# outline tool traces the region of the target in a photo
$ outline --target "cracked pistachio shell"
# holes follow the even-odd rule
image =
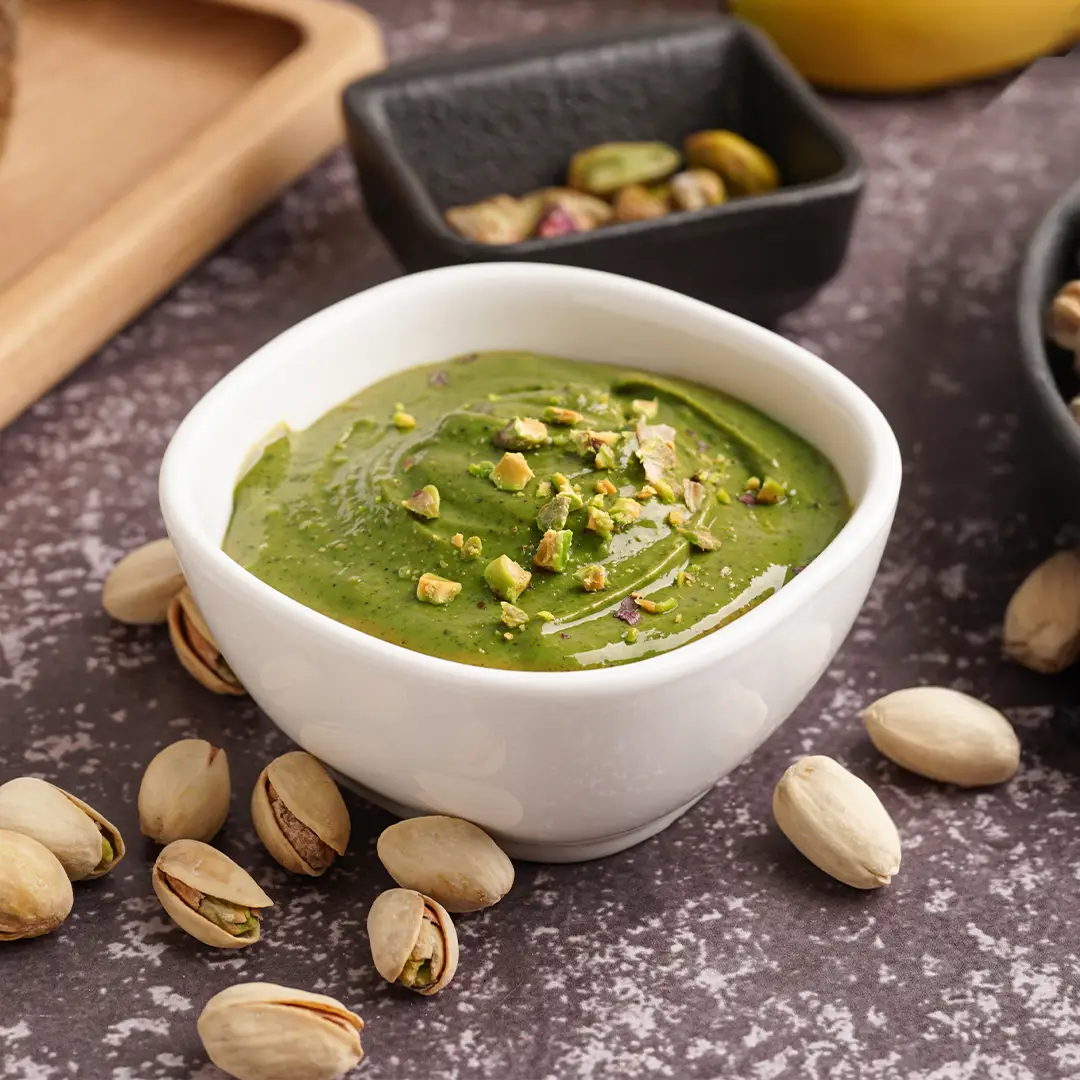
[[[888,884],[900,868],[901,846],[899,834],[888,812],[869,786],[834,760],[825,756],[812,756],[800,760],[785,771],[774,791],[773,802],[774,816],[781,830],[802,854],[824,872],[853,888],[872,889]]]
[[[514,868],[509,858],[484,831],[466,820],[437,815],[405,819],[387,828],[379,837],[377,848],[378,856],[391,876],[402,888],[415,890],[432,898],[452,913],[472,912],[495,904],[511,889],[514,879]]]
[[[364,1025],[362,1019],[331,997],[267,983],[241,983],[218,993],[205,1005],[197,1024],[198,1033],[213,1064],[237,1080],[334,1080],[358,1065],[363,1056],[360,1037]]]
[[[434,900],[413,890],[397,888],[385,891],[377,897],[369,910],[367,928],[375,968],[383,978],[392,983],[397,982],[418,940],[426,913],[439,932],[443,944],[444,964],[436,982],[427,987],[408,987],[427,997],[437,992],[450,982],[456,972],[459,956],[458,940],[453,922],[444,908]]]
[[[1021,584],[1010,600],[1004,618],[1003,644],[1006,655],[1015,661],[1033,670],[1048,674],[1060,672],[1080,659],[1080,550],[1064,550],[1056,553],[1036,567]]]
[[[75,881],[98,877],[110,871],[125,855],[125,846],[117,828],[85,803],[56,786],[37,778],[23,777],[14,779],[0,786],[0,829],[8,829],[32,837],[49,849],[61,863],[70,880]],[[108,841],[108,851],[103,842]]]
[[[170,603],[186,583],[171,541],[165,537],[144,545],[127,554],[112,569],[106,579],[102,593],[102,604],[108,615],[121,622],[131,624],[156,624],[165,622]]]
[[[207,919],[187,904],[174,892],[165,879],[165,875],[204,895],[256,910],[272,906],[272,902],[250,875],[225,854],[198,840],[182,839],[173,842],[162,850],[155,863],[152,875],[153,888],[167,914],[183,930],[205,944],[220,948],[240,948],[256,942],[260,936],[260,927],[244,935],[234,936]]]
[[[201,739],[184,739],[167,746],[152,759],[143,775],[138,797],[140,827],[142,834],[161,844],[184,838],[209,842],[224,824],[228,813],[231,790],[229,769],[226,752]]]
[[[347,808],[336,784],[318,760],[304,751],[294,751],[276,758],[261,772],[253,791],[251,809],[256,831],[269,852],[286,870],[318,877],[329,868],[335,856],[344,854],[350,836],[351,824]],[[271,787],[286,813],[281,821],[276,814],[268,792]]]
[[[167,616],[170,639],[181,665],[202,685],[218,694],[243,696],[246,691],[230,668],[187,587],[185,587],[173,599],[169,606]]]
[[[73,904],[73,893],[71,883],[61,863],[46,847],[31,837],[15,831],[0,829],[0,942],[36,937],[52,932],[61,924],[70,912]]]

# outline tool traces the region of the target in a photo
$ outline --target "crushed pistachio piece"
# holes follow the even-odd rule
[[[634,644],[638,641],[639,631],[635,625],[627,628],[625,635],[625,639],[628,644]]]
[[[641,515],[642,507],[635,499],[625,497],[614,500],[611,511],[611,517],[615,525],[620,528],[626,528],[633,524]]]
[[[601,564],[589,564],[579,569],[576,575],[586,592],[593,592],[602,591],[607,585],[607,571]]]
[[[464,541],[464,535],[460,532],[453,535],[450,539],[450,543],[459,550],[463,547]]]
[[[538,482],[536,493],[539,498],[546,498],[550,496],[552,491],[552,485],[548,480]]]
[[[756,476],[750,476],[744,484],[744,490],[749,491],[757,491],[761,486],[761,480]]]
[[[500,490],[513,492],[522,491],[534,474],[523,455],[519,452],[506,452],[491,472],[490,479]]]
[[[616,464],[613,449],[608,446],[602,446],[597,452],[594,459],[594,468],[601,469],[609,470],[614,469]]]
[[[421,489],[416,490],[408,499],[402,501],[401,505],[409,511],[419,516],[429,519],[437,519],[440,514],[440,494],[438,488],[434,485],[427,485]]]
[[[478,557],[482,554],[482,541],[480,537],[473,535],[464,541],[461,550],[462,557],[468,559],[474,559]]]
[[[716,494],[717,500],[724,505],[730,505],[732,501],[731,496],[725,488],[722,487],[718,489]]]
[[[635,493],[634,498],[644,502],[657,494],[656,488],[651,485],[645,485],[639,491]]]
[[[778,503],[786,498],[786,490],[784,486],[773,478],[767,476],[757,492],[756,503],[760,504],[771,505]]]
[[[662,502],[671,504],[675,501],[675,494],[674,490],[670,484],[662,479],[653,481],[652,485]]]
[[[609,539],[614,529],[614,522],[611,516],[604,510],[598,507],[590,506],[588,512],[588,517],[585,528],[596,533],[605,539]]]
[[[682,525],[686,519],[686,515],[682,509],[673,509],[668,514],[666,519],[668,524],[676,527]]]
[[[490,476],[495,467],[494,463],[490,461],[482,461],[468,465],[468,470],[470,474],[477,477],[486,478]]]
[[[545,533],[539,544],[533,560],[534,566],[554,572],[565,572],[569,559],[573,536],[572,531],[548,529]]]
[[[537,613],[537,617],[541,619],[544,622],[550,622],[555,620],[554,614],[546,610],[542,610]]]
[[[544,531],[562,529],[566,524],[571,507],[572,500],[569,495],[560,492],[540,508],[536,519],[537,527]]]
[[[618,432],[585,430],[574,430],[569,433],[569,443],[579,454],[596,453],[603,447],[614,447],[618,442],[620,437]]]
[[[555,405],[551,405],[546,408],[544,416],[545,420],[556,425],[571,426],[579,422],[584,418],[581,413],[571,409],[559,407]]]
[[[548,436],[546,425],[542,421],[532,418],[515,418],[493,436],[494,445],[504,449],[517,450],[534,449],[544,444]]]
[[[679,613],[675,615],[674,621],[677,625],[682,622],[682,615],[683,614]]]
[[[590,497],[586,504],[589,507],[603,509],[605,505],[605,496],[599,493],[591,497]]]
[[[437,605],[446,605],[455,599],[462,589],[462,584],[431,573],[426,573],[421,576],[417,585],[416,593],[417,599],[422,602]]]
[[[603,478],[595,482],[594,489],[597,493],[605,495],[615,495],[619,492],[615,484],[611,482],[608,478]]]
[[[682,487],[683,500],[691,513],[697,512],[705,502],[706,490],[700,482],[690,479],[684,479]]]
[[[643,417],[648,420],[654,420],[658,417],[659,403],[658,399],[646,400],[634,399],[631,404],[631,411],[636,415]]]
[[[500,599],[511,603],[515,602],[528,585],[532,576],[531,572],[526,570],[504,553],[487,565],[484,571],[484,579],[492,590]]]
[[[392,422],[397,429],[403,431],[415,428],[416,424],[416,420],[411,414],[399,410],[394,413],[392,417]]]
[[[714,551],[720,546],[720,542],[709,529],[703,526],[692,528],[679,528],[679,533],[687,538],[693,546],[703,551]]]
[[[677,607],[678,602],[676,598],[670,597],[662,601],[656,603],[655,607],[656,613],[661,614],[667,613]]]
[[[523,609],[505,601],[501,601],[501,619],[504,624],[513,629],[525,626],[529,621],[529,615]]]
[[[694,584],[696,580],[693,575],[681,569],[676,576],[676,585],[679,587],[686,587]]]

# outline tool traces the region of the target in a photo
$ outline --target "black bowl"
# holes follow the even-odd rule
[[[1075,368],[1073,354],[1061,348],[1045,335],[1046,312],[1059,288],[1068,281],[1080,277],[1080,182],[1064,194],[1045,216],[1030,241],[1021,274],[1019,294],[1019,328],[1023,363],[1054,438],[1073,462],[1075,474],[1080,474],[1080,425],[1070,412],[1068,402],[1080,393],[1080,381]]]
[[[421,60],[356,82],[345,91],[344,106],[351,147],[370,214],[408,272],[462,262],[503,260],[553,262],[612,271],[668,287],[766,323],[808,301],[843,262],[865,176],[860,155],[805,82],[757,31],[734,19],[707,17],[682,19]],[[591,232],[497,247],[466,240],[445,225],[443,210],[503,192],[515,194],[563,182],[568,161],[576,150],[611,140],[660,139],[679,146],[686,135],[705,128],[731,128],[767,150],[779,164],[785,186],[776,192],[732,201],[703,211],[610,226]]]

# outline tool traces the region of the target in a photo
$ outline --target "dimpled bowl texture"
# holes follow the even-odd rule
[[[570,862],[609,854],[644,840],[669,824],[753,752],[799,704],[835,655],[869,591],[894,515],[902,472],[896,441],[885,419],[863,392],[823,361],[766,329],[662,288],[598,271],[534,264],[478,264],[419,273],[370,289],[314,315],[264,346],[215,386],[184,419],[165,454],[160,481],[161,508],[194,596],[235,671],[253,697],[283,731],[373,801],[401,815],[432,812],[465,817],[490,831],[515,857]],[[486,349],[522,349],[644,368],[712,384],[763,409],[825,451],[840,472],[855,507],[851,519],[825,551],[785,588],[733,624],[670,653],[615,668],[567,672],[519,672],[462,665],[398,647],[338,623],[277,592],[232,561],[220,547],[231,513],[234,485],[276,428],[302,428],[365,386],[407,367]]]

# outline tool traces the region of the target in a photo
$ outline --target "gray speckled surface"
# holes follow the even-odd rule
[[[368,902],[388,883],[374,857],[374,838],[390,819],[353,799],[354,837],[349,855],[322,881],[292,880],[259,849],[246,818],[246,793],[263,763],[288,745],[251,703],[213,699],[176,666],[163,632],[115,627],[98,609],[101,580],[121,552],[160,532],[154,481],[168,434],[199,395],[251,350],[300,317],[396,272],[361,213],[348,164],[340,154],[317,169],[0,438],[0,779],[33,772],[79,793],[121,825],[131,853],[114,876],[78,887],[75,913],[49,938],[4,947],[0,960],[0,1076],[17,1080],[212,1080],[193,1022],[208,996],[236,980],[272,979],[335,994],[366,1019],[364,1077],[529,1080],[655,1076],[680,1078],[899,1077],[922,1080],[1080,1076],[1079,781],[1075,674],[1046,680],[999,661],[999,613],[1021,574],[1059,541],[1071,507],[1062,501],[1016,361],[1011,315],[1016,262],[1034,220],[1080,169],[1080,85],[1068,60],[1048,60],[1019,79],[908,100],[834,102],[873,173],[851,258],[843,274],[784,328],[865,386],[894,422],[908,462],[903,503],[881,575],[852,636],[813,694],[761,752],[664,834],[628,853],[585,866],[520,866],[516,889],[496,910],[459,920],[463,963],[452,988],[431,1002],[393,992],[371,970],[363,928]],[[221,846],[251,869],[277,902],[259,946],[237,955],[211,954],[168,925],[148,885],[152,848],[138,837],[135,797],[142,766],[162,743],[196,732],[228,748],[238,797]],[[873,695],[918,681],[941,682],[984,695],[1009,711],[1025,742],[1022,772],[1001,790],[962,794],[899,773],[870,750],[855,714]],[[804,752],[832,753],[877,786],[904,834],[904,868],[892,888],[858,895],[817,874],[770,825],[769,790],[784,766]],[[382,17],[393,57],[592,22],[709,4],[405,0],[370,5]]]

